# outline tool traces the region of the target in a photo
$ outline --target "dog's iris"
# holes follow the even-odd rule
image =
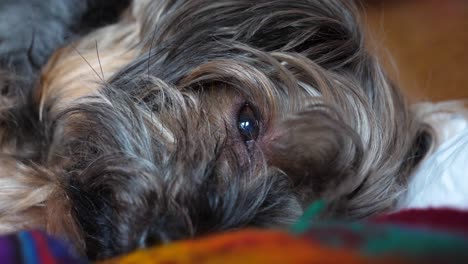
[[[253,110],[248,104],[245,104],[241,109],[239,112],[238,121],[238,129],[240,134],[245,142],[246,142],[257,139],[259,132],[259,123],[254,111]]]

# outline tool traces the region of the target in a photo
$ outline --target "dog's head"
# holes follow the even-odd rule
[[[301,215],[303,207],[315,199],[324,199],[328,205],[327,216],[364,217],[391,207],[415,161],[417,150],[419,125],[414,121],[398,91],[387,79],[375,57],[369,53],[353,6],[346,1],[271,1],[201,1],[155,1],[140,9],[141,39],[138,56],[105,83],[97,95],[77,98],[70,105],[48,112],[61,99],[54,96],[41,100],[41,119],[48,124],[47,149],[43,163],[60,177],[60,187],[78,230],[77,234],[85,241],[87,253],[94,258],[102,258],[152,244],[218,231],[248,226],[280,227],[289,225]]]

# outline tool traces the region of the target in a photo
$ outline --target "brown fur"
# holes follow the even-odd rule
[[[67,47],[58,50],[45,67],[30,103],[37,114],[35,122],[40,124],[42,145],[37,145],[26,135],[19,146],[9,126],[3,126],[0,180],[0,226],[4,232],[27,228],[45,228],[50,233],[67,237],[92,258],[102,258],[152,244],[243,226],[284,227],[296,220],[306,205],[317,199],[324,199],[329,206],[323,217],[361,218],[392,209],[410,174],[426,151],[422,142],[425,128],[409,110],[399,91],[386,77],[376,57],[367,51],[354,6],[344,1],[299,1],[218,1],[136,1],[119,23],[98,30]],[[259,137],[244,143],[237,127],[239,110],[246,104],[252,107],[259,124]],[[0,118],[7,121],[15,103],[0,110]]]

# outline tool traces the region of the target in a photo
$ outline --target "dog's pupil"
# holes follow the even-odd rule
[[[241,135],[244,141],[248,141],[255,140],[258,136],[259,129],[258,122],[254,112],[251,107],[247,104],[243,106],[239,113],[238,122],[238,128]]]

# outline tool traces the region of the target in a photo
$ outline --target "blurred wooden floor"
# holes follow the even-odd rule
[[[369,32],[373,35],[371,43],[381,56],[385,66],[393,79],[397,81],[412,101],[429,100],[437,101],[468,97],[468,0],[371,0],[365,1],[365,13],[363,17],[369,26]]]

